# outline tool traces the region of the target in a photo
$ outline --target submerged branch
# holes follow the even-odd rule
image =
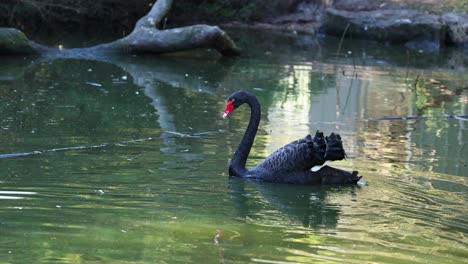
[[[426,119],[430,117],[428,116],[402,116],[398,117],[388,117],[374,118],[370,118],[367,120],[372,121],[385,121],[404,120],[413,120]],[[455,119],[464,121],[468,121],[468,116],[466,115],[454,115],[444,114],[441,116],[447,118],[451,119]]]
[[[0,159],[12,158],[28,156],[48,153],[53,152],[57,152],[77,150],[84,150],[97,149],[109,147],[116,146],[122,147],[128,144],[138,143],[152,141],[156,138],[148,137],[149,138],[144,138],[129,140],[113,143],[103,143],[95,145],[76,146],[56,148],[49,149],[43,150],[38,150],[27,152],[12,153],[0,154]],[[193,138],[200,138],[204,135],[220,133],[224,131],[210,131],[200,132],[192,134],[187,134],[171,131],[166,131],[164,132],[182,137]]]

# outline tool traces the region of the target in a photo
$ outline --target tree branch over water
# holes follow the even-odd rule
[[[152,53],[159,54],[194,49],[215,49],[224,56],[236,56],[240,54],[240,50],[228,35],[217,26],[201,25],[196,25],[185,27],[164,30],[157,27],[170,10],[173,0],[158,0],[153,6],[149,13],[138,20],[133,31],[126,37],[107,43],[85,48],[81,48],[62,50],[42,45],[28,39],[22,31],[12,28],[0,28],[0,54],[45,54],[60,57],[79,57],[83,56],[87,57],[104,53]]]
[[[153,27],[157,28],[156,27],[167,14],[170,10],[173,1],[172,0],[169,0],[165,1],[156,1],[152,8],[148,13],[148,14],[143,17],[136,23],[136,28],[134,29],[141,27],[146,27],[150,28]]]

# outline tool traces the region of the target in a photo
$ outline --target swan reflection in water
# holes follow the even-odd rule
[[[280,184],[270,183],[262,181],[248,180],[236,177],[230,177],[229,182],[229,193],[236,210],[237,217],[244,219],[250,219],[255,222],[266,224],[270,223],[282,225],[290,225],[292,222],[305,227],[316,229],[323,228],[335,228],[339,220],[340,212],[340,207],[353,201],[361,187],[354,185],[339,186],[333,185],[306,185]],[[334,201],[334,196],[339,197],[337,202]]]

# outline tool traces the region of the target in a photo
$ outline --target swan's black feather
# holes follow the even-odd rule
[[[340,135],[333,133],[326,137],[318,130],[313,138],[310,134],[303,138],[292,142],[284,146],[276,151],[255,167],[250,169],[245,169],[245,164],[256,133],[260,119],[260,105],[254,95],[244,91],[239,91],[234,93],[229,97],[228,102],[233,102],[234,109],[247,102],[251,109],[251,116],[249,124],[244,136],[231,161],[229,172],[231,176],[235,176],[258,179],[271,182],[305,184],[355,184],[362,177],[358,177],[356,170],[351,173],[338,169],[326,166],[316,172],[312,172],[311,168],[315,166],[324,164],[327,160],[343,160],[346,156]]]

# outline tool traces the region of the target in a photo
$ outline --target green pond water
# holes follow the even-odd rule
[[[468,80],[466,54],[454,51],[437,53],[358,41],[339,43],[338,39],[317,39],[303,36],[269,35],[259,32],[234,32],[234,38],[244,50],[243,57],[232,59],[203,59],[196,57],[123,56],[96,61],[71,59],[43,60],[39,58],[0,57],[0,263],[466,263],[468,259],[468,182],[468,122],[462,118],[449,118],[443,115],[468,116]],[[347,170],[358,170],[368,186],[297,186],[246,181],[227,176],[229,161],[247,125],[249,112],[245,106],[236,110],[228,121],[221,118],[227,96],[241,88],[257,95],[262,105],[262,121],[248,164],[253,166],[279,147],[318,129],[326,133],[339,132],[342,136],[349,159],[332,165]],[[388,120],[380,117],[425,117]]]

